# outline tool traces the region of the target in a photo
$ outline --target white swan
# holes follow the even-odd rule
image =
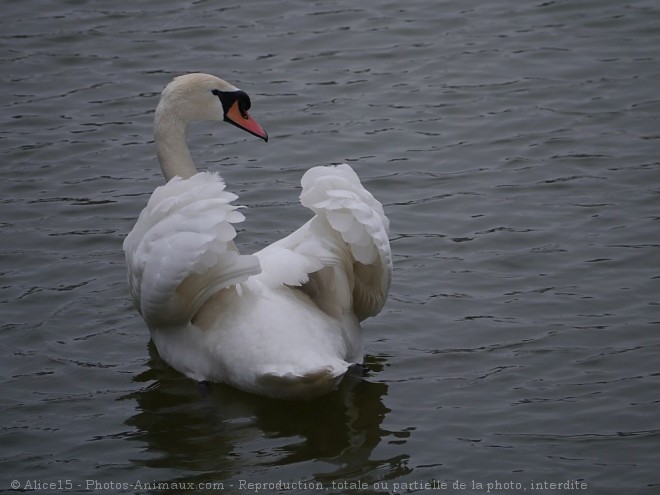
[[[237,233],[232,225],[245,219],[231,202],[238,197],[224,190],[226,185],[217,173],[197,172],[186,143],[186,127],[194,120],[224,120],[266,140],[267,134],[249,115],[250,99],[243,91],[216,77],[205,74],[190,74],[176,78],[164,89],[155,116],[155,138],[160,165],[167,183],[155,190],[124,243],[131,297],[147,324],[161,357],[178,371],[195,380],[221,382],[255,394],[284,399],[308,399],[333,391],[351,364],[363,361],[363,348],[360,321],[379,312],[385,303],[391,277],[392,265],[388,236],[388,221],[380,204],[361,184],[357,175],[348,165],[310,168],[303,176],[301,202],[316,215],[296,231],[253,255],[240,255],[233,241]]]

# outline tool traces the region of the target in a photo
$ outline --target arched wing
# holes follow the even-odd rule
[[[378,313],[385,303],[391,279],[392,261],[388,237],[389,222],[380,203],[363,186],[352,168],[345,164],[340,166],[318,167],[311,169],[303,176],[301,203],[316,213],[315,217],[289,236],[256,253],[262,266],[262,273],[253,278],[268,285],[283,284],[301,287],[321,309],[336,317],[351,310],[361,320]]]
[[[224,182],[217,174],[201,172],[188,179],[175,178],[155,190],[133,229],[126,238],[123,245],[127,264],[130,292],[136,306],[149,325],[181,324],[191,320],[197,311],[208,298],[221,289],[245,280],[260,271],[258,257],[239,254],[233,242],[236,232],[232,224],[243,221],[244,217],[231,202],[236,199],[235,195],[226,191]]]

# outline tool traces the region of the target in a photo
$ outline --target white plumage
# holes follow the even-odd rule
[[[161,166],[168,182],[156,189],[124,243],[131,296],[150,330],[161,357],[178,371],[193,379],[223,382],[256,394],[285,399],[309,399],[333,390],[352,363],[362,363],[363,351],[360,321],[379,312],[385,303],[391,276],[392,264],[388,238],[388,222],[381,204],[363,187],[354,171],[347,165],[311,168],[302,177],[301,203],[312,210],[315,215],[298,230],[253,255],[241,255],[234,244],[235,228],[244,219],[219,174],[195,171],[185,140],[185,129],[191,120],[224,119],[266,140],[268,135],[247,114],[250,104],[246,94],[218,78],[203,74],[193,74],[176,78],[164,91],[156,115],[156,140]],[[203,106],[195,114],[194,105]]]

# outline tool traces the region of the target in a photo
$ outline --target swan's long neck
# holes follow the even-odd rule
[[[188,147],[186,138],[188,122],[178,118],[176,112],[167,105],[160,104],[157,109],[155,116],[155,126],[154,131],[157,153],[163,175],[167,181],[176,176],[180,176],[183,178],[189,178],[197,173],[197,171]]]

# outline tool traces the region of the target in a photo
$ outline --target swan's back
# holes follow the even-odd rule
[[[303,177],[301,201],[314,212],[313,218],[296,231],[253,255],[240,255],[234,243],[236,232],[233,225],[245,219],[232,202],[237,197],[226,191],[224,183],[217,174],[200,173],[188,179],[176,178],[155,190],[132,231],[124,242],[132,297],[150,329],[161,356],[174,367],[193,379],[225,382],[254,393],[280,398],[311,398],[327,392],[335,387],[350,365],[363,360],[363,342],[359,321],[378,313],[384,305],[390,281],[392,265],[387,234],[388,222],[381,205],[361,184],[355,172],[347,165],[311,168]]]

